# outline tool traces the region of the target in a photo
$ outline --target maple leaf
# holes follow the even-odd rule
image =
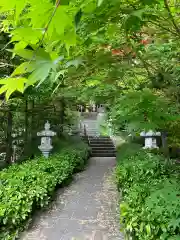
[[[2,85],[0,89],[0,94],[4,93],[5,91],[6,93],[6,100],[8,100],[12,93],[16,91],[18,91],[22,93],[24,92],[24,88],[25,84],[27,81],[27,79],[22,77],[18,78],[13,78],[9,77],[9,78],[0,79],[0,85]]]

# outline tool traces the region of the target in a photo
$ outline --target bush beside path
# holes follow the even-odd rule
[[[180,239],[180,203],[179,166],[174,163],[170,160],[166,159],[162,156],[138,148],[138,145],[130,145],[126,144],[120,148],[117,160],[118,161],[118,165],[116,169],[116,180],[118,188],[122,195],[123,201],[120,203],[121,223],[127,236],[133,239],[142,240],[148,239],[149,240],[160,240],[158,239],[167,240],[176,240]]]
[[[21,164],[15,164],[0,172],[0,239],[7,240],[16,239],[20,231],[23,229],[26,222],[31,216],[35,209],[48,205],[57,187],[63,185],[67,182],[72,179],[73,173],[83,170],[87,161],[89,153],[89,149],[87,145],[83,143],[76,144],[72,144],[68,147],[63,148],[60,152],[53,155],[48,159],[42,157],[38,157],[33,160],[28,160]]]

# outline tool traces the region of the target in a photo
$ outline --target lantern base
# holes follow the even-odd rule
[[[43,152],[42,153],[45,158],[49,158],[50,151],[46,152],[45,151]]]

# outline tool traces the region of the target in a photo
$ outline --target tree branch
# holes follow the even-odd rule
[[[8,68],[8,66],[11,67],[17,67],[15,65],[6,63],[0,62],[0,68],[3,68],[7,66]]]
[[[157,26],[170,33],[177,36],[177,33],[163,26],[162,25],[157,23],[157,22],[151,20],[148,22],[150,22],[156,26]]]
[[[180,34],[180,29],[176,23],[172,14],[170,8],[168,4],[168,0],[164,0],[165,7],[167,10],[170,18],[178,34],[179,36]]]

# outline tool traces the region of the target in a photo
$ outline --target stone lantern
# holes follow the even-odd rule
[[[154,132],[151,130],[147,131],[149,132],[144,132],[144,131],[140,133],[140,137],[141,136],[145,138],[145,146],[142,148],[147,149],[156,149],[158,148],[157,143],[157,139],[155,139],[159,136],[161,136],[161,133],[159,132]]]
[[[52,137],[57,135],[56,134],[56,133],[50,130],[50,125],[48,121],[45,124],[44,130],[40,132],[36,133],[38,134],[36,135],[41,137],[41,145],[39,146],[38,147],[42,153],[45,158],[48,158],[49,156],[50,151],[53,149],[52,142]]]

